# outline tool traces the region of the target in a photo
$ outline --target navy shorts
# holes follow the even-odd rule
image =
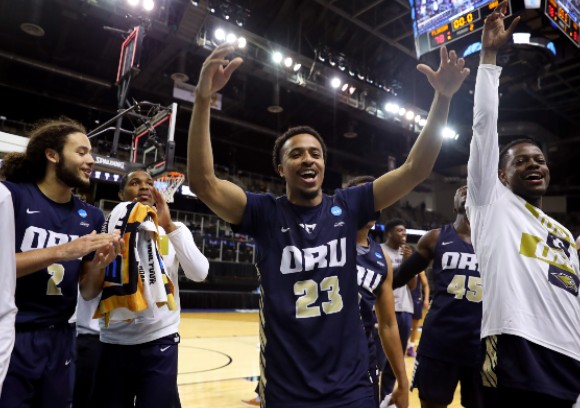
[[[4,391],[0,398],[0,408],[21,408],[25,407],[46,408],[67,408],[72,400],[72,382],[74,377],[75,327],[66,323],[42,328],[28,328],[24,330],[16,329],[15,345],[11,355],[10,363],[3,387]]]
[[[419,390],[419,398],[423,401],[430,402],[442,405],[449,405],[453,400],[454,394],[458,384],[460,382],[461,402],[462,405],[469,408],[483,408],[483,390],[480,371],[480,367],[467,366],[435,359],[419,354],[416,359],[411,384],[411,389],[416,388]]]
[[[151,342],[135,345],[123,345],[102,343],[101,356],[101,361],[99,365],[96,390],[97,407],[120,408],[131,406],[146,408],[173,407],[176,403],[176,393],[179,334],[174,334]]]
[[[423,315],[423,303],[422,298],[418,297],[420,298],[415,298],[413,299],[414,311],[412,315],[412,320],[418,320],[422,319]]]
[[[491,395],[488,390],[496,389],[500,391],[497,395],[499,399],[493,404],[498,407],[509,406],[511,397],[520,402],[528,394],[531,401],[548,401],[541,406],[571,406],[576,400],[580,392],[580,362],[567,356],[531,342],[517,336],[502,334],[503,335],[486,337],[482,342],[484,349],[484,361],[482,371],[483,384],[486,389],[486,394]]]

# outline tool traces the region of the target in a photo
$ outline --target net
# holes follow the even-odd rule
[[[185,180],[185,174],[178,172],[169,172],[157,178],[154,182],[155,187],[157,188],[164,197],[167,203],[172,203],[174,200],[174,195],[177,190]]]

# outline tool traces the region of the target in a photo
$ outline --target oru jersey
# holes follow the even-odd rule
[[[94,230],[100,232],[104,219],[103,213],[97,208],[84,202],[73,196],[69,202],[62,204],[54,202],[42,193],[36,184],[22,183],[13,183],[4,181],[3,183],[12,193],[15,217],[16,253],[51,247],[67,243]],[[55,263],[43,269],[17,279],[15,300],[18,310],[15,327],[39,327],[67,323],[76,308],[82,259],[74,260]]]
[[[451,223],[442,227],[436,244],[431,275],[434,283],[434,294],[429,311],[426,316],[417,354],[452,363],[474,367],[481,364],[480,353],[480,332],[482,309],[482,286],[476,257],[472,245],[462,240]]]
[[[270,194],[247,194],[248,201],[241,225],[233,227],[241,232],[253,235],[256,242],[256,255],[260,286],[261,399],[267,407],[329,407],[371,397],[373,393],[368,372],[368,348],[359,311],[356,266],[356,231],[375,217],[372,182],[364,185],[336,191],[334,196],[323,195],[322,203],[313,207],[291,205],[286,196],[276,197]]]
[[[499,157],[497,127],[499,78],[502,68],[492,65],[480,65],[477,75],[475,97],[473,135],[468,166],[468,196],[466,204],[467,213],[471,223],[472,241],[478,258],[484,291],[481,337],[504,334],[514,335],[574,359],[580,361],[580,322],[579,269],[578,256],[572,234],[558,222],[511,191],[500,182],[497,173]]]
[[[387,277],[388,267],[381,246],[372,239],[367,238],[368,246],[357,246],[357,274],[360,298],[360,313],[364,325],[368,343],[370,364],[369,368],[376,368],[376,344],[373,333],[376,320],[374,310],[374,306],[376,302],[376,291],[379,290]]]

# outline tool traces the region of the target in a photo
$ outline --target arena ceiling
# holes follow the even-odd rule
[[[272,175],[269,154],[274,137],[289,126],[307,124],[319,130],[330,147],[330,179],[341,173],[379,175],[387,169],[389,155],[400,165],[417,134],[396,122],[378,117],[377,113],[386,101],[396,99],[426,112],[433,96],[428,82],[414,67],[421,61],[436,67],[439,53],[432,52],[416,59],[408,0],[235,0],[227,1],[157,0],[157,6],[149,16],[131,10],[124,0],[7,0],[0,2],[0,120],[12,127],[44,117],[66,114],[92,128],[116,115],[118,88],[115,83],[121,45],[133,27],[140,24],[146,29],[137,74],[130,82],[128,101],[147,101],[167,105],[174,101],[179,103],[176,137],[177,155],[184,158],[191,102],[173,99],[175,74],[190,85],[195,84],[202,61],[210,53],[214,28],[221,26],[247,38],[249,46],[240,53],[245,61],[223,93],[221,110],[215,111],[212,126],[216,162],[235,168]],[[580,172],[572,170],[580,157],[580,51],[551,25],[541,10],[525,10],[523,1],[511,0],[515,14],[523,16],[520,29],[555,43],[557,56],[529,47],[512,47],[500,57],[505,68],[501,85],[500,134],[503,141],[530,134],[546,143],[553,174],[552,193],[569,193],[580,191]],[[453,101],[449,123],[460,134],[456,141],[446,141],[435,169],[448,177],[464,177],[471,135],[474,71]],[[336,68],[329,65],[329,59],[347,64],[366,76],[364,80],[355,80],[342,73],[357,88],[351,99],[329,89],[327,83]],[[269,53],[278,49],[303,64],[299,76],[282,67],[276,68],[269,60]],[[461,52],[480,35],[475,34],[448,46]],[[284,110],[274,114],[267,109],[275,104]],[[107,149],[108,137],[102,136],[100,148]],[[468,64],[475,68],[477,55],[468,58]],[[224,21],[224,9],[233,16]],[[242,28],[236,24],[236,16],[242,20]]]

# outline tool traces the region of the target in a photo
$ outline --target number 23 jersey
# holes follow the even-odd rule
[[[253,235],[257,244],[257,263],[260,281],[261,297],[260,303],[261,381],[265,386],[264,395],[267,406],[293,406],[304,403],[311,407],[330,407],[334,400],[345,403],[372,395],[368,373],[368,351],[358,307],[358,290],[356,268],[356,231],[375,216],[373,205],[372,183],[362,186],[336,191],[334,196],[323,195],[322,203],[314,207],[302,207],[291,204],[286,197],[247,193],[248,201],[240,231]]]

